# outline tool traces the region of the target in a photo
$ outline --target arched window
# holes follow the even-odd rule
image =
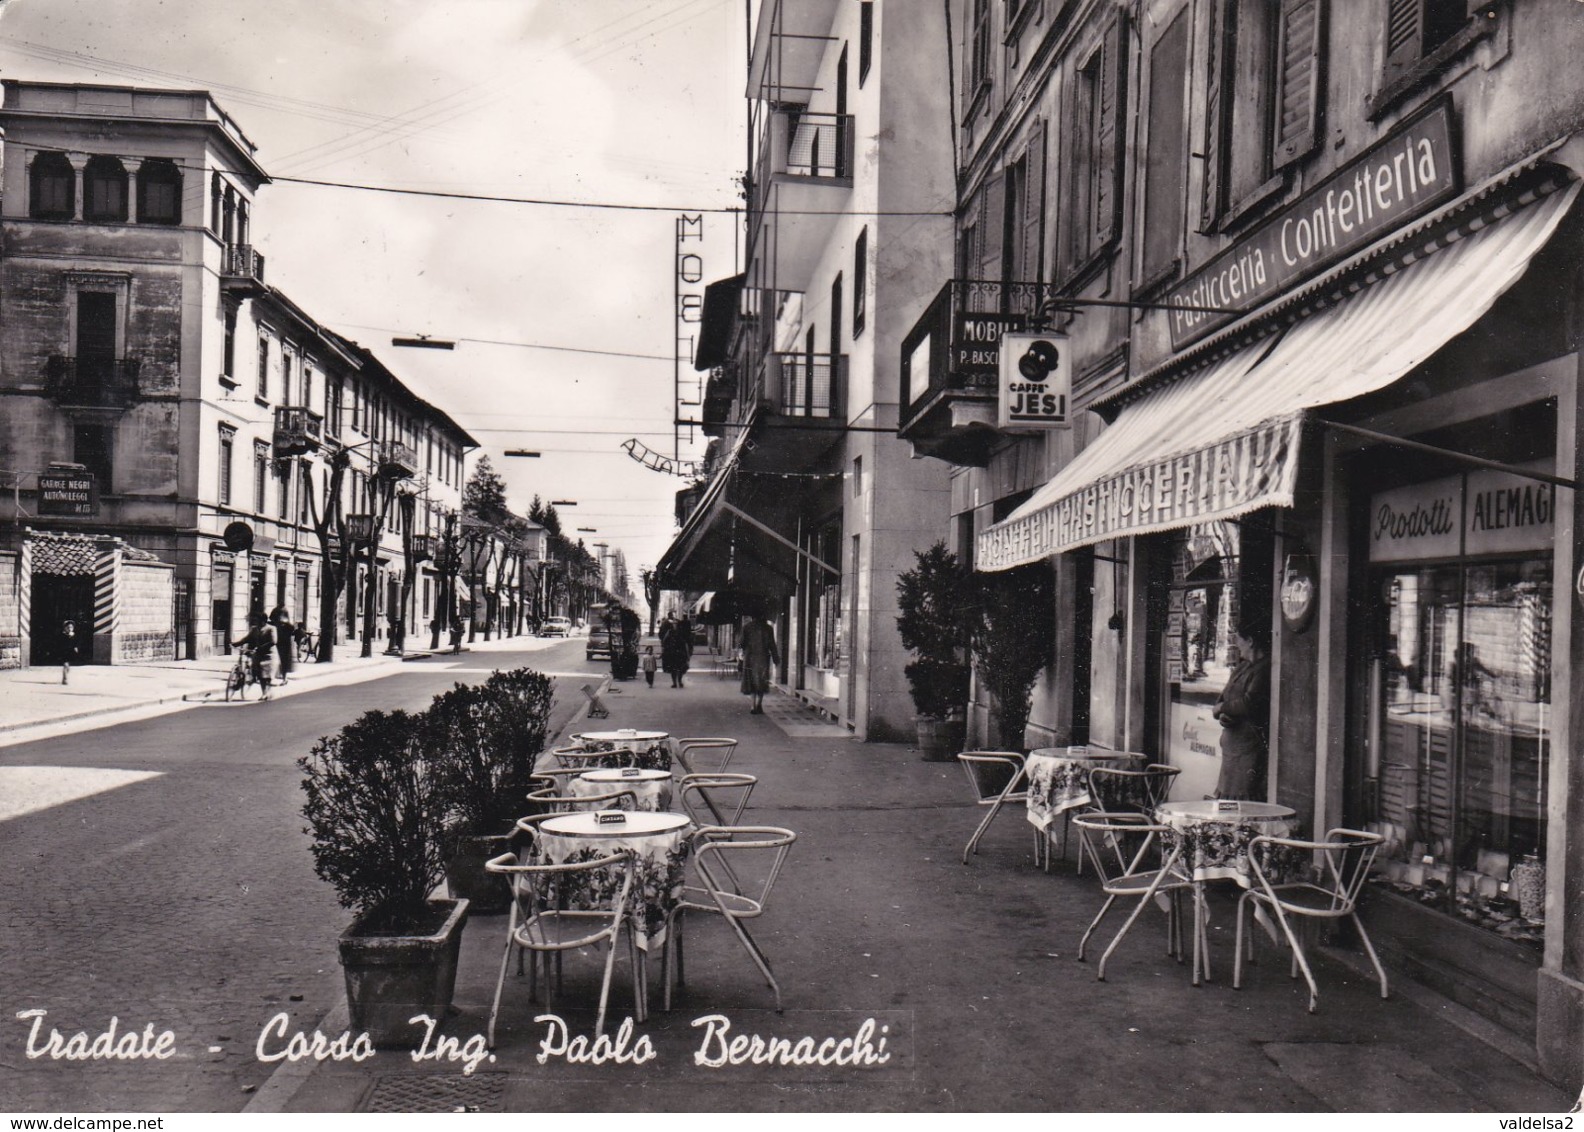
[[[223,214],[221,234],[222,243],[228,247],[234,243],[234,221],[236,202],[233,188],[228,184],[224,189],[223,206]]]
[[[85,219],[91,222],[125,222],[128,217],[128,179],[123,165],[118,158],[100,155],[88,159],[84,175],[85,194],[84,207]]]
[[[222,209],[223,189],[222,180],[218,172],[212,175],[210,194],[210,209],[211,215],[210,224],[211,230],[218,236],[222,233]]]
[[[34,158],[30,172],[30,216],[39,219],[69,220],[74,217],[76,204],[75,173],[68,159],[61,153],[40,153]]]
[[[173,161],[163,158],[145,159],[137,173],[138,206],[137,217],[139,223],[150,224],[177,225],[181,222],[181,173]]]

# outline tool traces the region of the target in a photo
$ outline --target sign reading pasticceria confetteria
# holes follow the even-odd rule
[[[87,470],[54,470],[38,473],[38,511],[39,515],[95,517],[100,510],[95,475]]]
[[[1332,175],[1170,291],[1164,300],[1169,306],[1229,308],[1244,313],[1367,245],[1379,236],[1452,197],[1458,189],[1449,104],[1443,101],[1430,111],[1397,129],[1357,160]],[[1181,349],[1236,319],[1240,314],[1177,309],[1167,313],[1172,350]]]

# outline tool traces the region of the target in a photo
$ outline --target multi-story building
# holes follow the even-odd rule
[[[265,260],[256,247],[255,196],[269,178],[238,125],[203,91],[5,81],[4,187],[0,210],[0,319],[7,329],[0,344],[0,465],[14,472],[9,516],[29,582],[16,614],[17,661],[50,659],[63,618],[93,627],[88,650],[101,662],[224,652],[245,627],[247,614],[280,607],[318,632],[322,597],[349,568],[379,571],[373,588],[356,578],[346,588],[346,616],[330,617],[351,637],[361,631],[360,609],[373,609],[381,638],[399,609],[411,620],[435,588],[431,564],[423,564],[436,510],[459,507],[469,436],[444,413],[415,396],[368,352],[324,329],[265,279]],[[127,563],[163,563],[168,572],[163,610],[144,578],[126,576]]]
[[[707,291],[696,363],[716,370],[706,386],[705,420],[723,442],[719,469],[659,567],[670,588],[731,593],[765,604],[786,649],[779,680],[867,739],[911,738],[914,716],[903,671],[907,658],[895,629],[896,573],[941,534],[946,468],[912,463],[909,447],[897,440],[899,345],[914,310],[948,269],[954,186],[943,61],[944,11],[916,11],[887,24],[880,4],[825,0],[769,0],[758,7],[749,63],[750,136],[744,271]]]
[[[1584,923],[1570,913],[1584,896],[1584,781],[1576,756],[1584,727],[1584,633],[1578,629],[1580,426],[1578,179],[1584,91],[1570,64],[1584,44],[1584,24],[1567,7],[1519,0],[1393,0],[1345,5],[1325,0],[965,0],[950,36],[960,183],[955,263],[903,344],[902,438],[952,466],[949,515],[958,546],[982,572],[1050,571],[1058,597],[1047,666],[1024,743],[1091,743],[1177,765],[1176,797],[1197,799],[1223,788],[1216,698],[1240,656],[1237,629],[1268,638],[1272,687],[1261,798],[1290,806],[1306,832],[1348,826],[1381,834],[1380,868],[1363,910],[1375,942],[1397,966],[1511,1033],[1553,1077],[1578,1088],[1584,1032]],[[1061,430],[1000,427],[1001,336],[1034,331],[1036,380],[1070,374],[1071,418]]]

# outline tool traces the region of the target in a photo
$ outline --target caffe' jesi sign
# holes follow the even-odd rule
[[[1424,114],[1398,128],[1354,162],[1336,172],[1167,293],[1164,302],[1170,307],[1222,307],[1235,314],[1172,308],[1167,313],[1172,349],[1181,350],[1304,280],[1360,250],[1385,233],[1445,202],[1459,191],[1454,158],[1450,104],[1444,100]]]

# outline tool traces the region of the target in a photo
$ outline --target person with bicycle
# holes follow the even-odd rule
[[[275,646],[279,657],[280,683],[285,685],[293,669],[295,627],[290,615],[284,605],[277,605],[268,618],[275,635]]]
[[[268,698],[272,672],[272,656],[276,639],[274,631],[261,612],[249,613],[250,631],[240,640],[233,642],[233,646],[245,649],[245,654],[249,660],[251,677],[260,686],[262,698]]]

